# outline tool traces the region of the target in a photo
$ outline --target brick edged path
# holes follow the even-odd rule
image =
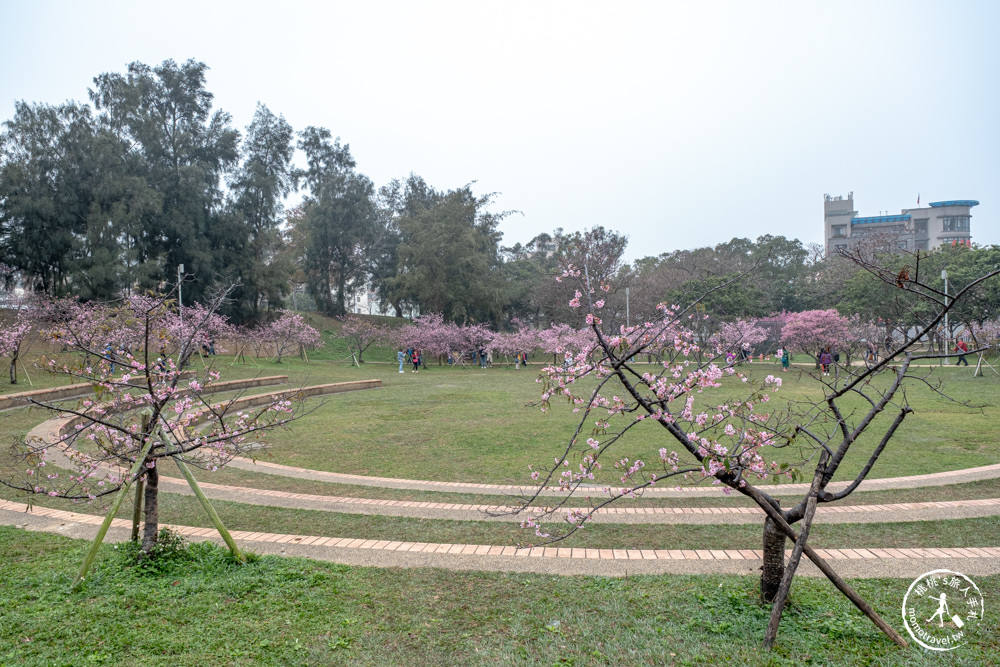
[[[327,472],[284,465],[261,460],[254,461],[243,458],[235,458],[227,466],[260,473],[334,483],[412,490],[491,495],[522,495],[533,492],[534,488],[514,485],[413,480]],[[914,476],[868,479],[859,484],[858,490],[869,491],[940,486],[1000,477],[1000,463],[986,466]],[[642,497],[723,497],[721,486],[669,487],[665,486],[644,489]],[[808,492],[809,484],[783,484],[779,486],[769,485],[765,487],[769,494],[777,496],[792,495],[800,496]],[[845,488],[849,482],[833,482],[826,487],[831,493]],[[605,487],[596,486],[590,487],[581,487],[581,491],[591,488],[595,494]],[[551,495],[565,495],[562,491],[555,489],[545,489]]]
[[[508,507],[491,505],[445,503],[319,495],[242,487],[200,482],[201,488],[210,498],[227,501],[266,506],[360,514],[455,520],[488,521],[512,521]],[[819,506],[816,511],[817,523],[874,523],[915,521],[993,516],[1000,514],[1000,498],[869,505]],[[763,512],[757,507],[724,507],[609,507],[599,510],[590,521],[597,523],[660,524],[740,524],[760,522]],[[161,475],[159,479],[163,492],[193,495],[185,480]]]
[[[655,550],[540,547],[520,549],[513,546],[442,544],[234,531],[232,537],[246,547],[262,552],[296,555],[349,564],[406,567],[421,566],[468,570],[531,571],[565,574],[594,574],[603,575],[672,573],[753,573],[759,568],[762,556],[760,550]],[[975,548],[837,549],[815,549],[821,556],[838,562],[838,571],[847,576],[891,577],[912,576],[937,567],[956,567],[966,574],[1000,574],[1000,547]],[[0,523],[82,538],[93,536],[104,517],[37,507],[27,514],[28,505],[0,500]],[[212,529],[164,524],[192,540],[218,539]],[[114,519],[112,540],[126,535],[131,526],[130,520]],[[803,568],[803,574],[815,576],[817,572],[811,565]]]

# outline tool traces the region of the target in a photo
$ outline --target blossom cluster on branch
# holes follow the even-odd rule
[[[159,460],[174,458],[211,471],[260,446],[257,435],[292,420],[293,402],[279,397],[260,407],[242,410],[234,398],[214,405],[207,399],[211,385],[219,379],[219,372],[209,367],[198,377],[186,371],[197,344],[224,331],[224,321],[214,313],[216,305],[185,309],[183,321],[168,299],[155,296],[132,296],[115,306],[82,305],[75,302],[50,302],[44,309],[49,322],[41,334],[74,355],[71,361],[48,359],[42,366],[51,373],[94,384],[94,394],[73,407],[63,404],[56,406],[36,397],[27,399],[32,405],[74,417],[56,441],[26,441],[9,453],[24,464],[21,479],[5,478],[3,483],[26,491],[82,501],[100,498],[155,469]],[[56,456],[69,471],[58,472],[48,464]],[[138,463],[138,473],[130,473]]]

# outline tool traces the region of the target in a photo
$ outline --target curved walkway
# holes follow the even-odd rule
[[[760,550],[657,550],[539,547],[519,549],[513,546],[463,544],[441,544],[233,531],[232,536],[244,547],[261,553],[304,557],[362,566],[393,567],[432,567],[456,570],[517,571],[569,575],[579,574],[609,576],[674,573],[681,574],[722,573],[752,575],[758,571],[763,560]],[[898,549],[859,548],[847,549],[815,549],[823,557],[837,562],[837,571],[844,577],[914,577],[930,569],[947,568],[973,575],[1000,574],[1000,548],[928,548]],[[28,505],[0,500],[0,523],[84,539],[93,539],[103,517],[38,507],[27,515]],[[166,525],[193,541],[220,541],[212,529]],[[128,520],[114,519],[110,540],[127,540],[131,525]],[[803,562],[799,574],[818,577],[819,573],[809,562]]]
[[[477,483],[430,481],[335,473],[289,466],[261,460],[255,461],[239,457],[228,463],[229,467],[266,474],[324,482],[398,489],[486,495],[525,495],[534,492],[534,487]],[[1000,478],[1000,463],[985,466],[923,475],[868,479],[859,484],[858,491],[871,491],[939,486],[989,479]],[[654,487],[643,490],[642,497],[652,498],[687,497],[723,497],[721,486],[667,487],[667,480],[663,487]],[[778,496],[803,495],[810,489],[808,484],[794,483],[765,487],[769,494]],[[847,487],[850,482],[831,482],[827,488],[832,493]],[[557,488],[549,488],[544,491],[551,495],[566,495]],[[597,493],[606,486],[581,486],[581,490],[591,489]]]
[[[263,506],[345,513],[463,521],[513,521],[509,507],[491,505],[459,504],[331,496],[251,488],[199,482],[199,486],[210,499]],[[987,499],[870,505],[821,506],[817,508],[815,521],[819,523],[880,523],[956,519],[1000,515],[1000,498]],[[597,511],[590,521],[596,523],[637,524],[741,524],[760,523],[764,513],[757,507],[722,507],[676,508],[652,507],[608,507]],[[189,495],[194,494],[185,480],[161,475],[159,479],[161,492]]]

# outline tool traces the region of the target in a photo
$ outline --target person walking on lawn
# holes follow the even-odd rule
[[[968,351],[967,345],[962,338],[958,338],[956,344],[954,351],[959,353],[959,358],[955,365],[957,366],[963,364],[968,366],[968,362],[965,355]]]
[[[401,347],[399,347],[397,353],[397,358],[399,366],[399,373],[405,373],[403,368],[405,359],[405,353]]]
[[[411,356],[411,359],[413,364],[413,368],[412,372],[416,374],[419,370],[420,361],[421,361],[420,355],[420,351],[417,349],[413,349]]]
[[[830,375],[830,366],[833,362],[833,356],[830,351],[830,348],[825,348],[821,353],[819,359],[823,375]]]

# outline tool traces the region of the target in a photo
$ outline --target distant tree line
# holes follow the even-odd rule
[[[69,101],[58,105],[18,102],[0,137],[0,279],[19,282],[36,293],[104,302],[152,289],[162,291],[177,281],[178,266],[185,265],[184,303],[202,302],[214,287],[238,284],[222,313],[236,323],[263,322],[285,307],[293,285],[304,285],[319,309],[332,316],[350,313],[350,296],[367,287],[398,317],[410,312],[440,313],[446,321],[509,328],[512,320],[543,329],[554,323],[582,327],[581,310],[569,307],[574,288],[555,279],[567,264],[581,268],[595,284],[614,285],[606,296],[605,321],[615,325],[652,319],[657,303],[683,302],[692,295],[707,294],[697,307],[710,318],[700,324],[708,336],[723,322],[778,313],[832,308],[905,328],[920,304],[904,304],[884,287],[873,289],[854,264],[793,239],[767,235],[625,262],[628,238],[609,228],[542,233],[523,245],[503,246],[499,225],[511,212],[492,211],[493,194],[475,195],[470,184],[440,191],[414,173],[378,188],[357,169],[349,147],[325,128],[310,126],[296,133],[285,119],[260,103],[244,133],[233,128],[230,114],[214,108],[204,63],[166,61],[155,67],[135,62],[124,72],[95,76],[88,103]],[[1000,248],[946,248],[922,259],[922,270],[950,269],[953,287],[1000,261]],[[972,321],[994,318],[1000,295],[983,293],[963,305]],[[735,287],[713,290],[751,267],[757,268]],[[914,265],[913,255],[896,255],[882,264]],[[301,191],[301,203],[286,211],[283,201]],[[304,157],[305,167],[295,165],[296,148]]]

